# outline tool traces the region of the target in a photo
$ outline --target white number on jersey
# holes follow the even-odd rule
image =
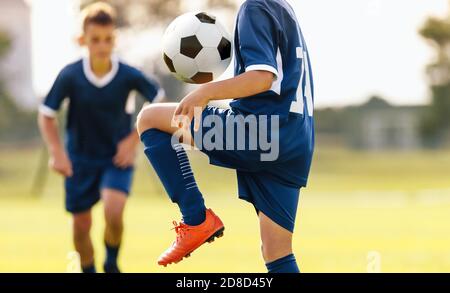
[[[290,112],[304,114],[304,98],[306,98],[308,116],[313,117],[313,101],[311,85],[309,60],[307,52],[302,49],[301,47],[297,47],[297,57],[301,62],[301,75],[300,80],[297,91],[297,101],[292,102]],[[305,90],[303,87],[304,78],[305,80]]]

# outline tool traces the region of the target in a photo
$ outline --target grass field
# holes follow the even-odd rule
[[[450,152],[368,153],[343,150],[323,149],[317,152],[308,188],[302,191],[295,237],[295,251],[303,272],[363,272],[380,270],[384,272],[450,272]],[[194,153],[191,157],[200,187],[207,198],[207,203],[220,214],[226,225],[225,237],[203,247],[187,260],[166,269],[156,266],[157,256],[173,241],[174,233],[171,229],[171,221],[179,217],[176,207],[169,202],[150,167],[146,165],[144,158],[140,156],[132,195],[126,213],[126,230],[121,259],[122,269],[127,272],[264,272],[265,268],[260,256],[257,220],[250,205],[237,199],[235,177],[232,171],[209,166],[204,156]],[[62,179],[50,174],[41,194],[31,194],[31,187],[39,160],[39,150],[0,150],[0,272],[64,272],[71,268],[71,238],[70,217],[63,210]],[[102,235],[103,223],[101,206],[96,206],[93,233],[98,269],[103,258]]]

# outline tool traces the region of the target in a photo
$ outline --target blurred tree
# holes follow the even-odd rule
[[[10,41],[8,37],[5,33],[0,31],[0,58],[7,52],[10,46]]]
[[[159,24],[163,24],[168,22],[183,12],[183,0],[105,0],[104,2],[109,3],[116,7],[118,14],[118,21],[120,27],[132,26],[136,27]],[[232,0],[204,0],[203,2],[202,9],[212,8],[210,7],[232,10],[236,8],[236,1]],[[81,0],[82,8],[94,2],[99,2],[96,0]]]
[[[441,19],[434,17],[429,18],[419,32],[436,50],[436,60],[427,67],[427,72],[429,79],[430,87],[432,94],[432,103],[424,116],[421,127],[422,134],[427,141],[435,143],[441,141],[448,133],[450,129],[450,12],[447,17]]]
[[[1,112],[4,112],[8,105],[6,104],[9,102],[6,96],[6,93],[4,89],[3,82],[4,81],[0,80],[0,138],[2,135],[3,131],[6,127],[7,122],[8,124],[8,118]],[[8,37],[5,33],[0,31],[0,59],[5,55],[8,50],[10,46],[10,42]]]
[[[24,138],[35,138],[37,135],[37,130],[35,126],[35,115],[32,113],[28,113],[23,111],[16,105],[8,94],[4,86],[4,81],[0,80],[0,141],[14,141],[21,140]],[[0,59],[4,57],[10,48],[10,39],[4,32],[0,32]]]

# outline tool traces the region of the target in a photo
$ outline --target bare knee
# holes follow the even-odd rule
[[[117,237],[121,234],[123,227],[123,215],[126,203],[127,198],[126,194],[120,191],[109,189],[103,189],[102,192],[102,198],[104,202],[104,214],[107,232],[112,234],[113,237]]]
[[[108,230],[114,233],[121,233],[121,232],[123,228],[123,223],[122,214],[118,213],[109,213],[111,214],[107,214],[105,218],[106,222],[106,226]]]
[[[287,239],[285,239],[281,241],[271,241],[263,243],[261,247],[262,255],[265,262],[268,263],[276,260],[288,255],[292,253],[292,242]]]
[[[141,134],[147,130],[154,128],[156,128],[156,115],[157,117],[156,105],[148,105],[141,110],[137,117],[136,126],[139,134]]]
[[[271,262],[286,256],[292,253],[292,233],[279,225],[266,216],[260,211],[260,226],[261,234],[262,248],[261,246],[262,255],[266,263]]]
[[[89,237],[90,230],[92,225],[92,220],[90,214],[84,213],[85,214],[74,215],[73,222],[73,227],[74,237],[76,241],[81,241],[86,238]]]

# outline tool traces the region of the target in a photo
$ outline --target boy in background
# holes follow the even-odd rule
[[[59,74],[52,88],[40,108],[38,120],[41,132],[50,153],[50,168],[65,177],[66,210],[73,215],[73,239],[76,251],[80,254],[82,271],[86,273],[95,273],[94,251],[90,235],[92,221],[91,209],[101,198],[104,203],[104,213],[106,225],[104,233],[104,241],[106,249],[106,258],[103,269],[107,273],[120,273],[117,260],[122,239],[123,227],[123,213],[132,182],[133,168],[139,137],[132,125],[132,113],[133,109],[129,110],[131,93],[136,90],[151,103],[164,97],[164,92],[155,81],[147,78],[138,70],[119,61],[113,54],[115,43],[116,13],[112,7],[103,3],[95,3],[83,9],[83,32],[79,39],[79,44],[88,48],[89,56],[65,67]],[[69,100],[65,147],[61,142],[55,117],[65,99]]]

